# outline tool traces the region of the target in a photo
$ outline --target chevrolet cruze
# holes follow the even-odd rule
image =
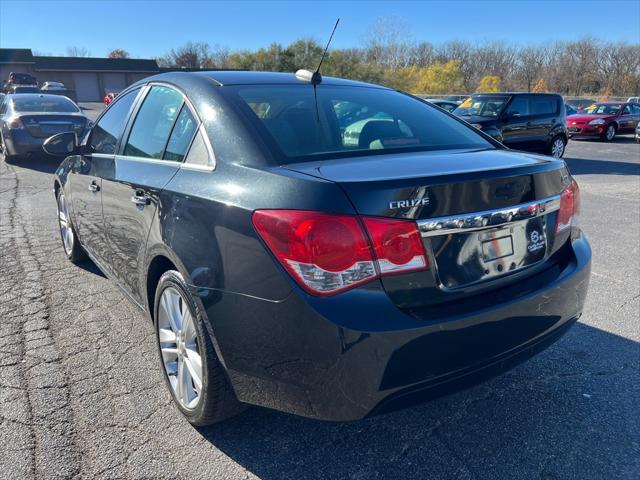
[[[44,148],[50,153],[68,155],[56,171],[54,185],[62,244],[69,259],[76,263],[88,255],[154,322],[161,369],[176,405],[194,425],[218,422],[250,404],[325,420],[355,420],[441,395],[506,370],[557,340],[581,315],[589,280],[591,249],[578,224],[579,190],[562,159],[512,152],[490,137],[444,111],[408,95],[378,86],[315,75],[226,71],[164,74],[140,81],[121,93],[82,138],[71,132],[50,137]]]

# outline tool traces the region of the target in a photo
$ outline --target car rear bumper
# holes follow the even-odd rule
[[[516,297],[502,297],[501,302],[478,302],[476,307],[455,311],[429,309],[412,311],[400,310],[392,304],[385,292],[374,284],[327,298],[310,297],[296,290],[282,301],[267,301],[237,294],[194,288],[208,314],[217,349],[240,401],[319,419],[338,421],[354,420],[454,391],[493,375],[499,374],[533,355],[558,339],[581,315],[590,276],[591,250],[585,237],[577,230],[570,245],[571,257],[565,265],[547,273],[542,283]]]
[[[22,130],[12,130],[9,135],[5,134],[4,139],[9,155],[24,155],[38,153],[44,153],[42,147],[43,144],[46,138],[34,138],[29,133]]]

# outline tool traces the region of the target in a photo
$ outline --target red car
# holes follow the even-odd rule
[[[115,98],[118,95],[115,93],[109,93],[104,97],[103,101],[105,105],[109,105]]]
[[[640,104],[619,102],[605,102],[601,103],[596,103],[582,110],[577,113],[566,117],[566,124],[570,138],[580,138],[597,137],[604,141],[610,141],[614,138],[616,134],[629,133],[633,133],[640,120]]]

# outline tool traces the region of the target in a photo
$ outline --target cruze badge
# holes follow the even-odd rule
[[[417,206],[425,206],[429,205],[430,201],[429,197],[424,197],[420,198],[404,200],[393,201],[389,203],[389,208],[392,209],[409,208]]]

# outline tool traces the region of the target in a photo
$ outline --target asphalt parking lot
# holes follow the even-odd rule
[[[445,478],[468,479],[570,479],[637,478],[640,467],[640,147],[628,135],[608,144],[591,141],[570,141],[565,157],[582,188],[582,223],[594,250],[592,279],[584,314],[579,323],[551,348],[508,373],[479,386],[414,408],[354,423],[324,423],[255,408],[221,425],[198,430],[190,426],[173,405],[160,374],[152,325],[89,261],[77,268],[65,259],[57,230],[55,202],[51,191],[56,159],[41,159],[9,165],[0,160],[0,429],[0,478],[119,478],[406,479]],[[94,119],[101,107],[96,105],[84,111]]]

